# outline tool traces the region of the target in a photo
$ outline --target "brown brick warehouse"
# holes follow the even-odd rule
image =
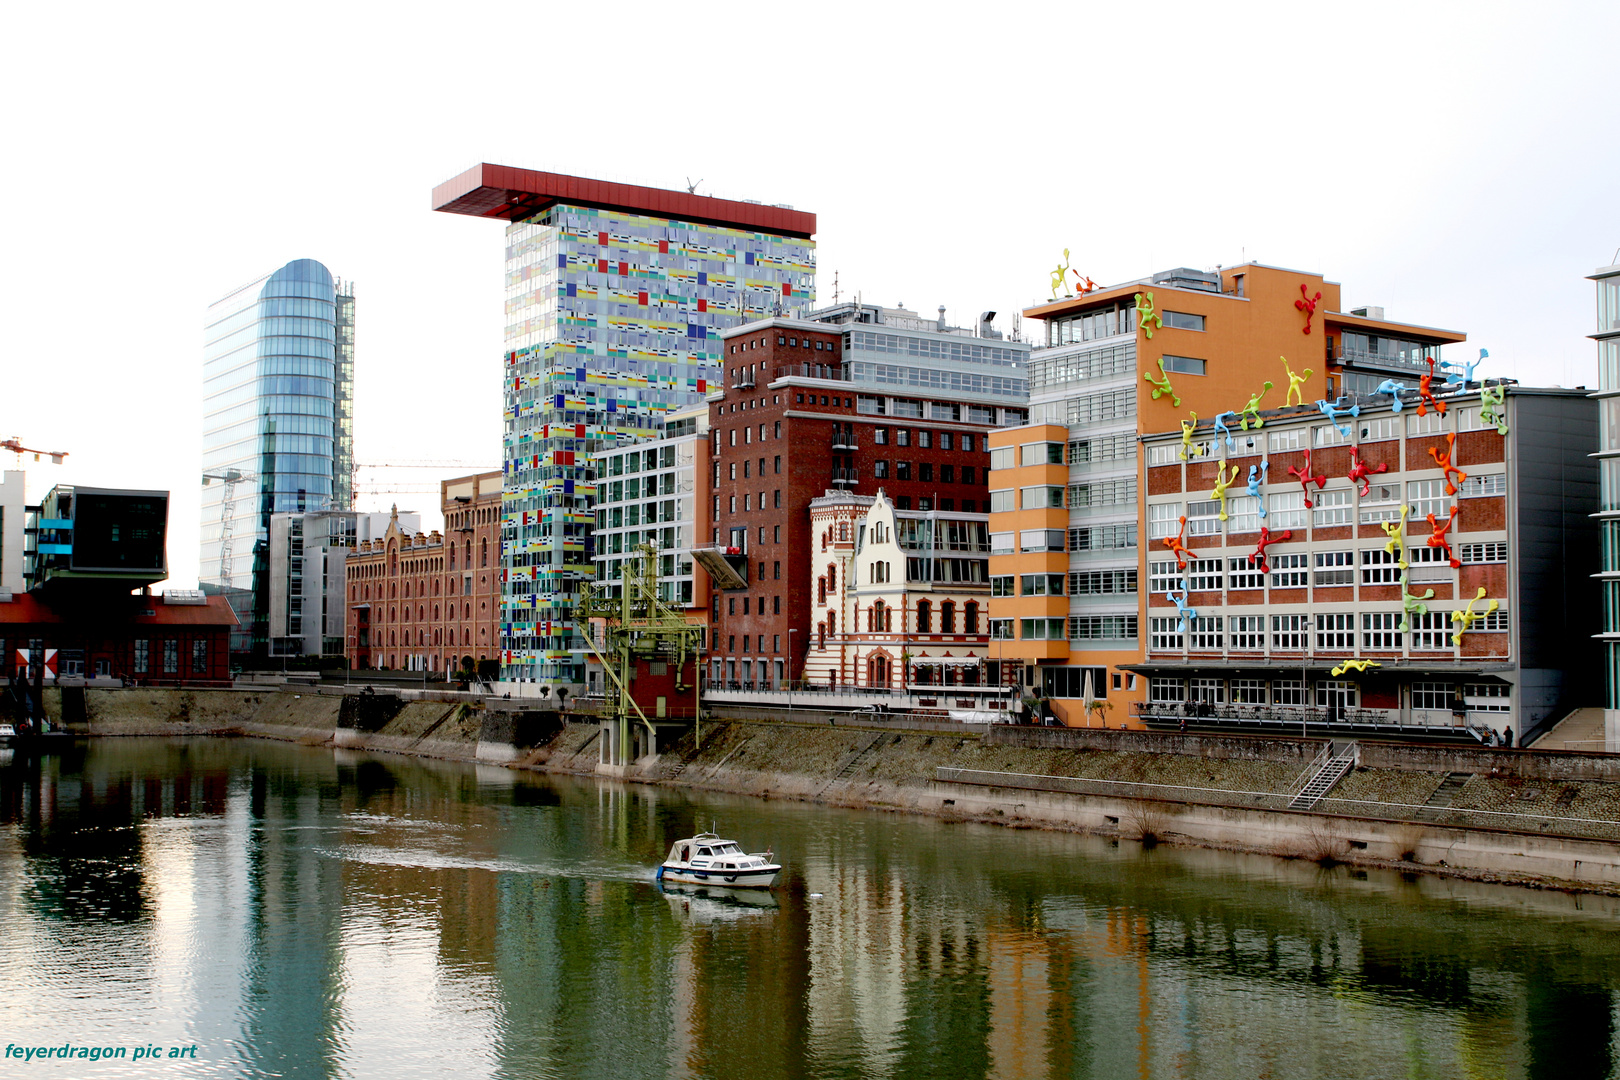
[[[815,629],[811,617],[817,560],[827,561],[811,536],[810,501],[833,490],[875,495],[880,488],[901,512],[988,513],[986,434],[1004,424],[1024,422],[1025,410],[1004,408],[986,395],[946,386],[925,389],[853,380],[848,349],[851,334],[880,335],[886,325],[910,324],[911,336],[881,335],[894,348],[921,348],[910,342],[959,335],[947,345],[1011,353],[1016,346],[951,330],[892,309],[863,309],[872,322],[847,325],[812,320],[772,319],[738,328],[726,335],[724,390],[711,401],[710,440],[713,484],[708,535],[697,537],[713,549],[696,553],[711,575],[726,582],[711,594],[710,680],[722,684],[735,681],[736,663],[743,658],[763,662],[759,685],[778,687],[783,679],[800,680]],[[714,558],[725,553],[730,572]]]

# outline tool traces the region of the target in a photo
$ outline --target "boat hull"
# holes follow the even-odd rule
[[[669,883],[679,883],[737,888],[772,888],[781,872],[781,866],[775,865],[739,870],[717,870],[701,869],[665,863],[659,867],[658,880]]]

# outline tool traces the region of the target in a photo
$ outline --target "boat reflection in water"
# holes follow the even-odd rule
[[[757,889],[740,889],[660,881],[659,887],[677,921],[695,924],[711,924],[758,918],[776,913],[780,906],[773,892]]]

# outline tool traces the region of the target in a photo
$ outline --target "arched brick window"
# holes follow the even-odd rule
[[[964,605],[964,633],[972,635],[979,633],[979,606],[977,602],[969,601]]]
[[[931,603],[926,600],[920,600],[917,607],[916,629],[917,633],[931,633]]]
[[[940,613],[940,632],[944,634],[952,634],[956,633],[955,622],[955,602],[946,601],[941,604]]]

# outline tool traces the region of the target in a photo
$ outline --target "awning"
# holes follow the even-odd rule
[[[911,659],[911,663],[915,666],[977,666],[982,662],[982,658],[971,656],[956,657],[952,656],[914,655]]]

